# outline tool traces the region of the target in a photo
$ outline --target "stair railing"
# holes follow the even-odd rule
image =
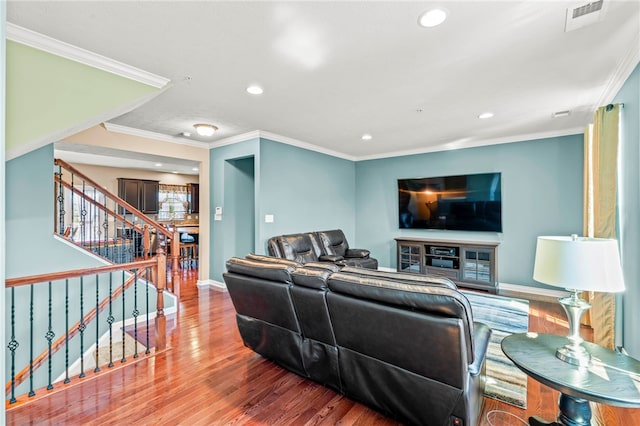
[[[179,269],[180,255],[180,235],[176,228],[168,229],[105,188],[95,181],[63,160],[55,159],[54,163],[57,169],[54,173],[55,181],[55,200],[56,204],[54,229],[56,234],[79,246],[115,263],[127,263],[139,259],[148,259],[162,246],[170,259],[169,264],[171,271],[170,290],[178,296],[180,277]]]
[[[10,315],[8,352],[7,356],[10,366],[10,377],[5,387],[8,408],[18,402],[17,391],[23,382],[29,381],[27,394],[29,398],[36,396],[36,389],[52,390],[56,384],[54,370],[62,371],[64,378],[59,385],[71,383],[73,374],[70,370],[70,357],[81,360],[76,378],[81,379],[86,376],[85,360],[87,351],[94,349],[92,372],[99,373],[103,367],[115,368],[113,350],[123,348],[119,361],[125,364],[127,356],[138,358],[144,346],[144,354],[151,354],[151,347],[155,348],[155,353],[165,350],[167,341],[164,293],[166,286],[166,257],[161,249],[156,257],[150,260],[54,273],[6,279],[7,299]],[[100,359],[101,335],[108,336],[108,355]],[[134,340],[133,354],[127,354],[125,344],[127,332]],[[114,329],[114,324],[122,320],[121,330]],[[84,341],[92,338],[90,334],[96,339],[86,346]],[[19,365],[27,365],[17,373],[15,368]],[[37,368],[46,364],[47,372]],[[72,318],[80,319],[71,327]],[[117,340],[117,333],[121,333],[121,341]]]

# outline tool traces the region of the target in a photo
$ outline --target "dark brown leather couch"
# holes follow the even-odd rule
[[[274,257],[282,258],[296,261],[300,263],[315,262],[332,262],[342,266],[352,266],[373,269],[377,269],[378,263],[376,259],[370,257],[370,250],[350,248],[342,229],[335,230],[321,231],[276,236],[269,239],[267,245],[269,254]]]
[[[491,331],[485,324],[474,323],[470,303],[447,278],[375,271],[361,268],[343,267],[324,262],[309,262],[303,265],[293,261],[249,254],[246,259],[233,258],[228,261],[224,279],[236,310],[238,328],[246,346],[291,371],[330,387],[391,417],[408,424],[440,426],[458,424],[473,426],[478,424],[484,386],[484,362]]]

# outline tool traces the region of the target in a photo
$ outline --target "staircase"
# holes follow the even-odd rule
[[[166,349],[165,296],[170,296],[176,308],[180,285],[179,260],[180,247],[179,234],[175,228],[170,229],[150,218],[64,161],[56,159],[54,173],[56,207],[54,233],[69,243],[103,259],[105,266],[54,273],[6,279],[7,300],[10,313],[6,358],[10,367],[6,373],[6,405],[8,409],[47,394],[59,386],[77,383],[91,375],[102,374],[129,361],[153,355]],[[133,351],[127,349],[127,340]],[[134,335],[129,339],[128,331]],[[90,363],[88,357],[95,357]]]

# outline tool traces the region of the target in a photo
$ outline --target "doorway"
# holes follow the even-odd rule
[[[225,259],[234,256],[243,257],[250,253],[255,252],[255,174],[254,156],[244,158],[227,160],[225,164],[224,177],[224,197],[225,239]]]

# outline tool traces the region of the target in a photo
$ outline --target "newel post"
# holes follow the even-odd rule
[[[163,249],[159,247],[156,259],[157,257],[157,263],[154,268],[156,277],[157,299],[156,305],[157,309],[155,321],[155,339],[156,343],[155,347],[155,351],[158,352],[166,349],[166,317],[164,313],[164,291],[166,287],[166,256]]]
[[[179,298],[180,290],[180,275],[179,270],[180,248],[180,234],[175,226],[173,229],[173,236],[171,242],[171,256],[172,268],[171,266],[172,274],[172,289],[174,294]]]
[[[143,228],[143,256],[145,260],[149,260],[151,253],[151,242],[149,226],[146,223]]]

